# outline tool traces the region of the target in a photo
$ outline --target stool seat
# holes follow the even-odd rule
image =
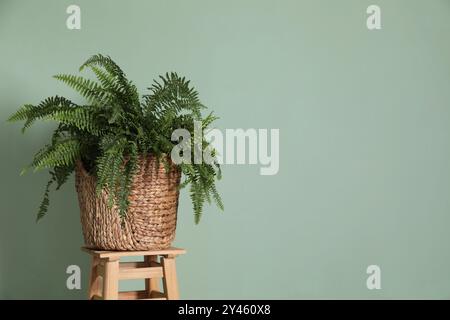
[[[178,285],[177,281],[175,263],[175,258],[180,255],[186,253],[186,250],[172,247],[167,249],[148,251],[105,251],[86,247],[81,249],[92,256],[91,272],[88,295],[89,299],[120,300],[175,300],[179,299]],[[145,279],[145,290],[135,291],[119,292],[118,284],[120,280],[129,280],[131,279]],[[137,257],[144,256],[144,262],[120,262],[120,258],[125,257]],[[162,279],[164,291],[160,290],[159,279]]]

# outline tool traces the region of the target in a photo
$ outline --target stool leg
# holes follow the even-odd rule
[[[101,296],[100,278],[98,270],[98,267],[100,263],[100,259],[98,257],[94,256],[92,257],[91,268],[90,279],[89,283],[88,296],[89,300],[93,300],[96,296],[99,297]]]
[[[160,289],[159,278],[148,278],[150,279],[145,279],[145,289],[149,298],[151,298],[151,292],[154,291],[160,292]],[[152,267],[157,261],[157,256],[145,256],[144,258],[147,266]]]
[[[168,300],[178,300],[179,296],[177,280],[175,262],[175,257],[162,257],[162,263],[164,276],[163,281],[165,294]]]
[[[103,284],[103,300],[118,300],[118,293],[119,263],[119,259],[111,260],[109,259],[105,261],[104,273]]]

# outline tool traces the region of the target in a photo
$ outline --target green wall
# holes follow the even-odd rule
[[[89,260],[79,249],[83,243],[73,180],[52,197],[50,213],[36,225],[35,214],[47,177],[45,172],[19,177],[20,170],[47,140],[53,127],[51,123],[38,124],[23,137],[18,125],[4,123],[7,116],[23,103],[35,103],[50,95],[59,94],[80,99],[51,76],[57,73],[76,73],[79,65],[93,53],[110,54],[143,91],[158,74],[173,70],[192,79],[204,102],[220,115],[219,128],[280,128],[280,172],[274,176],[260,176],[258,166],[244,165],[224,166],[224,180],[219,185],[227,208],[223,214],[208,206],[200,225],[194,226],[190,201],[184,192],[181,198],[176,244],[189,252],[177,261],[182,298],[285,298],[289,299],[320,298],[450,298],[450,55],[450,0],[396,0],[301,0],[265,1],[260,0],[120,1],[55,0],[37,1],[0,1],[0,298],[51,298],[64,299],[85,298]],[[81,265],[83,273],[83,290],[66,290],[66,267],[71,264]],[[366,7],[377,3],[382,9],[382,30],[369,32],[366,27]],[[382,290],[366,289],[366,267],[372,264],[380,265],[382,272]],[[81,6],[82,30],[68,30],[65,24],[69,3]]]

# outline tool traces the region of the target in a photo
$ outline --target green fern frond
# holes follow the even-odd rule
[[[140,105],[139,99],[139,95],[136,87],[132,82],[127,80],[126,76],[122,69],[108,56],[104,56],[100,54],[97,54],[88,59],[86,62],[81,65],[79,70],[81,71],[88,67],[92,69],[97,76],[100,74],[97,68],[97,72],[92,68],[97,67],[103,68],[110,76],[105,78],[104,73],[100,76],[109,82],[113,79],[115,84],[112,87],[110,83],[107,88],[112,88],[117,93],[122,93],[121,98],[128,104],[123,107],[128,108],[132,108],[136,111],[140,111],[138,109]]]
[[[22,129],[22,133],[33,124],[37,119],[41,119],[45,117],[54,112],[63,108],[70,108],[76,106],[71,101],[63,97],[55,96],[44,99],[40,104],[36,106],[29,104],[23,106],[15,113],[8,118],[8,121],[13,122],[26,120]]]
[[[72,165],[68,166],[55,166],[54,169],[54,177],[57,184],[56,189],[57,190],[59,190],[63,184],[65,184],[70,176],[74,171],[75,167],[75,165]]]
[[[168,73],[164,76],[160,76],[161,83],[155,80],[152,86],[148,88],[152,94],[144,96],[146,107],[148,110],[157,114],[159,118],[172,117],[177,116],[182,111],[190,111],[197,119],[201,119],[201,109],[205,108],[201,103],[198,97],[198,93],[194,89],[189,86],[189,81],[179,77],[176,73]]]
[[[82,96],[92,103],[102,105],[108,102],[108,96],[101,86],[95,82],[89,79],[84,78],[80,76],[77,76],[65,74],[54,75],[54,78],[61,81],[78,92]]]
[[[222,178],[222,172],[221,167],[219,163],[215,162],[214,165],[215,166],[217,171],[216,172],[216,176],[217,180],[221,180]]]
[[[125,75],[121,68],[108,56],[105,56],[100,54],[96,54],[87,60],[80,66],[79,71],[82,71],[87,67],[91,68],[92,67],[98,66],[105,69],[111,76],[121,78],[125,78]]]
[[[221,197],[216,188],[215,184],[211,184],[211,186],[210,187],[213,198],[214,199],[217,206],[223,211],[224,209],[224,205]]]
[[[71,125],[77,128],[77,129],[84,130],[94,135],[99,135],[102,129],[96,122],[95,114],[93,109],[88,106],[79,106],[79,107],[63,110],[58,110],[47,116],[47,118],[55,120],[67,125]]]
[[[70,166],[74,165],[75,161],[80,155],[80,142],[75,139],[69,139],[57,143],[45,149],[41,152],[36,155],[32,165],[37,170],[44,168],[56,167],[61,166]]]
[[[36,109],[38,108],[30,104],[26,104],[24,105],[7,119],[8,121],[13,122],[27,120],[30,116],[31,115],[36,113]]]
[[[110,90],[114,91],[118,89],[117,85],[116,85],[114,76],[113,76],[109,73],[95,66],[91,66],[91,69],[94,73],[104,89]]]
[[[202,130],[206,130],[213,122],[219,119],[219,117],[215,116],[212,111],[211,113],[207,115],[203,120],[202,118]]]
[[[49,202],[49,194],[51,185],[54,183],[54,177],[52,176],[50,180],[48,182],[45,189],[44,193],[43,198],[40,205],[38,210],[36,222],[37,221],[44,217],[48,210]]]
[[[191,200],[193,204],[194,214],[194,220],[197,225],[200,221],[202,215],[203,207],[205,200],[203,192],[202,187],[198,182],[193,182],[191,183],[190,194]]]
[[[115,197],[116,182],[120,176],[122,166],[124,159],[124,151],[127,143],[126,139],[121,138],[117,139],[107,135],[101,142],[100,148],[103,152],[96,165],[97,169],[97,193],[99,193],[106,188],[110,195],[110,201],[112,201]]]
[[[118,195],[116,199],[119,205],[119,213],[120,217],[125,218],[129,204],[129,196],[132,184],[134,174],[136,170],[138,162],[138,146],[133,142],[129,144],[128,158],[125,164],[122,177],[119,183],[118,190]]]

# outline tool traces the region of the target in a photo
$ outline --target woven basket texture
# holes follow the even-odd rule
[[[154,156],[139,157],[138,167],[135,173],[129,197],[129,206],[126,217],[120,218],[117,205],[108,206],[108,191],[104,190],[97,196],[96,191],[96,178],[87,173],[81,162],[77,162],[75,183],[78,196],[84,240],[87,247],[104,250],[125,250],[129,251],[142,250],[156,250],[169,248],[175,237],[179,192],[179,187],[181,172],[174,164],[168,174],[162,162],[158,162]]]

